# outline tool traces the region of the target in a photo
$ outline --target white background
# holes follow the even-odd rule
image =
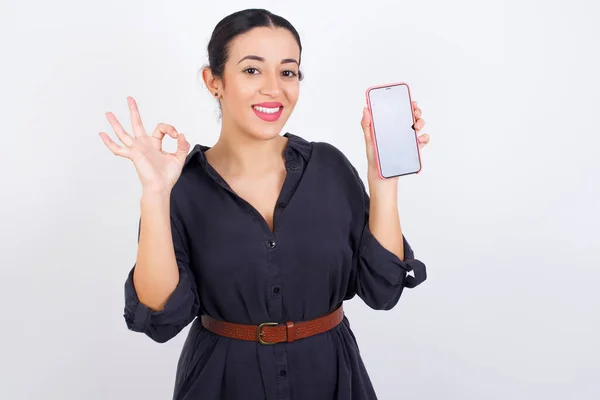
[[[126,95],[136,97],[147,129],[161,122],[173,124],[193,143],[214,144],[219,131],[216,104],[195,73],[207,62],[206,46],[214,25],[229,13],[248,7],[264,7],[289,19],[300,32],[304,47],[301,98],[286,130],[312,140],[328,141],[343,150],[366,180],[366,159],[360,121],[367,86],[406,80],[422,111],[431,142],[424,152],[422,175],[401,178],[399,209],[404,230],[418,257],[428,264],[429,279],[420,287],[405,292],[397,307],[388,312],[373,312],[357,298],[347,304],[347,312],[380,399],[600,399],[600,320],[598,286],[600,279],[600,179],[598,109],[600,104],[598,4],[591,1],[444,1],[440,0],[344,2],[56,1],[2,1],[0,8],[2,151],[0,318],[0,399],[170,399],[176,363],[187,330],[163,346],[127,330],[123,318],[123,284],[136,256],[140,187],[132,162],[112,155],[99,139],[98,131],[112,132],[104,113],[111,110],[129,127]]]

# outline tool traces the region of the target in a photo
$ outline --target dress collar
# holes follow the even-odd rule
[[[292,149],[297,151],[307,162],[310,157],[312,149],[312,144],[305,139],[297,135],[287,132],[283,136],[288,137],[288,145],[285,151],[288,152]],[[185,166],[195,159],[200,162],[205,162],[206,160],[204,152],[211,147],[204,145],[200,144],[196,144],[192,150],[188,155],[184,164]]]

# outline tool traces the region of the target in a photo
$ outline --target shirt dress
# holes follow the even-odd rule
[[[343,302],[357,295],[370,307],[377,310],[388,310],[395,306],[405,288],[414,288],[426,279],[426,266],[414,257],[413,251],[404,236],[404,262],[383,247],[369,231],[369,197],[356,170],[339,149],[325,142],[310,142],[299,136],[287,133],[288,142],[283,154],[287,172],[274,212],[274,231],[254,207],[235,193],[208,162],[204,153],[209,147],[197,143],[187,157],[180,177],[171,192],[170,210],[172,235],[180,279],[163,310],[154,311],[139,302],[133,283],[133,267],[126,278],[124,317],[129,330],[143,333],[156,342],[165,343],[192,322],[177,365],[173,399],[178,400],[282,400],[286,399],[299,400],[356,400],[377,399],[347,317],[331,331],[291,342],[269,345],[217,336],[202,327],[199,316],[205,313],[217,319],[235,323],[257,325],[264,322],[299,322],[316,318],[332,311]]]

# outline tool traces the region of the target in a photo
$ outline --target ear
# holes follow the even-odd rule
[[[213,75],[211,70],[209,66],[202,68],[202,77],[205,84],[207,88],[211,93],[212,96],[215,93],[221,93],[221,84],[220,80]]]

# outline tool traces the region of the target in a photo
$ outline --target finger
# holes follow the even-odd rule
[[[177,159],[183,164],[184,164],[187,156],[190,149],[190,144],[185,138],[184,134],[179,134],[177,137],[177,149],[175,153],[174,154]]]
[[[141,118],[138,107],[136,102],[130,95],[127,99],[130,112],[130,116],[135,137],[145,136],[146,134],[145,130],[142,123]]]
[[[118,145],[105,133],[104,132],[100,132],[99,134],[102,140],[112,153],[118,156],[130,159],[129,154],[129,150]]]
[[[416,108],[413,113],[416,119],[421,118],[422,114],[422,112],[420,108]]]
[[[365,138],[366,144],[370,144],[372,139],[371,134],[371,115],[368,109],[367,107],[363,108],[363,114],[361,122],[361,126],[363,130]]]
[[[430,136],[427,134],[423,134],[418,137],[418,140],[420,148],[421,148],[428,144],[430,140]]]
[[[113,113],[107,112],[105,114],[115,133],[121,142],[128,147],[132,146],[133,139],[124,129]]]
[[[412,101],[411,103],[412,103],[413,110],[416,110],[418,108],[417,103],[416,101]]]
[[[177,139],[178,135],[178,133],[175,127],[174,126],[162,123],[159,123],[155,129],[152,134],[152,138],[153,137],[159,140],[162,140],[166,134],[175,139]]]
[[[418,132],[423,129],[424,125],[425,125],[425,121],[424,120],[420,118],[421,119],[417,119],[417,120],[414,125],[413,124],[415,130]]]

